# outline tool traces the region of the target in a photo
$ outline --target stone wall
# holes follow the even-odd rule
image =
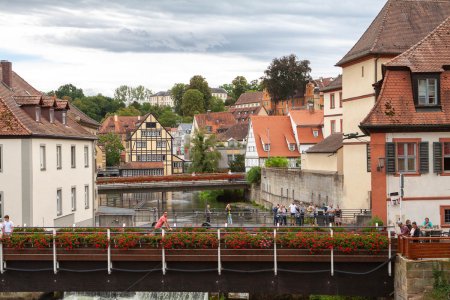
[[[433,270],[443,271],[448,279],[450,276],[450,260],[412,260],[406,259],[402,256],[398,255],[396,259],[395,268],[395,280],[394,284],[395,288],[395,300],[424,299],[425,292],[432,290],[434,281],[433,274]]]
[[[262,206],[267,209],[271,210],[272,208],[272,203],[265,200],[261,199],[261,187],[260,185],[252,184],[250,189],[249,190],[249,196],[246,200],[253,201],[257,204]]]
[[[306,170],[274,168],[262,168],[260,201],[269,202],[274,205],[278,203],[288,205],[293,201],[300,202],[311,202],[322,205],[323,203],[332,204],[336,207],[341,204],[343,192],[343,175],[340,175],[336,172],[328,172],[324,171],[318,172]]]

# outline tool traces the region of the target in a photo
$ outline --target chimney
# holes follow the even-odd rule
[[[114,116],[114,122],[117,122],[118,121],[118,117],[116,113]]]
[[[310,113],[313,113],[314,111],[314,103],[309,102],[308,105],[308,109]]]
[[[6,60],[1,60],[2,76],[2,82],[10,88],[12,88],[12,63]]]
[[[139,115],[137,119],[138,119],[139,122],[141,120],[141,116]]]

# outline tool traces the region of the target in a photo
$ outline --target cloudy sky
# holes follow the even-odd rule
[[[336,76],[341,71],[333,65],[346,53],[362,34],[387,0],[123,0],[74,0],[70,1],[54,0],[0,0],[0,24],[2,40],[0,44],[0,58],[13,61],[13,69],[39,90],[49,91],[69,82],[83,89],[86,94],[101,93],[112,96],[116,87],[123,84],[134,86],[143,85],[155,92],[168,89],[178,82],[187,83],[192,76],[198,74],[204,76],[212,88],[231,81],[238,75],[243,75],[249,80],[260,78],[273,58],[294,53],[301,59],[308,59],[311,63],[313,77],[326,76]]]

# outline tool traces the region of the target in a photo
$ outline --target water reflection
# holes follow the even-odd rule
[[[126,300],[148,300],[152,299],[161,300],[208,300],[208,293],[194,292],[111,292],[85,293],[65,292],[63,299],[72,300],[105,300],[109,299]]]

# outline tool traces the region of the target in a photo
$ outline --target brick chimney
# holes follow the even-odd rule
[[[6,60],[1,60],[2,76],[2,82],[10,88],[12,88],[12,63]]]

